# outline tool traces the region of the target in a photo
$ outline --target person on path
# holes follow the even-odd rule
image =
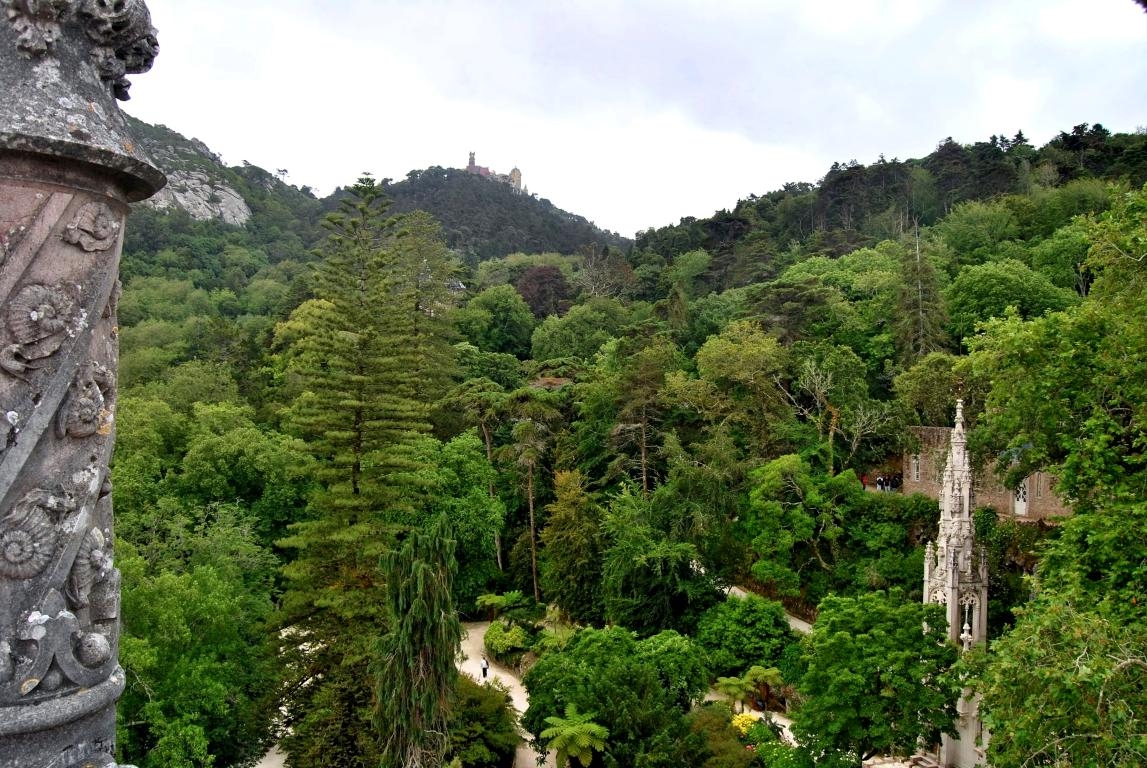
[[[489,667],[488,661],[483,654],[480,664],[482,676],[483,680],[487,678]]]

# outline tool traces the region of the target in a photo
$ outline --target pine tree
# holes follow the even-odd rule
[[[901,363],[907,368],[931,352],[942,351],[947,343],[945,328],[947,319],[936,270],[927,254],[922,251],[919,232],[917,227],[914,248],[904,249],[901,265],[901,280],[897,297],[894,329],[896,345],[900,355]]]
[[[413,532],[398,551],[389,552],[383,559],[382,569],[387,576],[387,610],[389,629],[376,643],[376,660],[372,666],[375,690],[375,724],[382,736],[382,768],[426,768],[439,766],[448,745],[446,727],[450,698],[457,679],[456,658],[460,648],[462,629],[451,599],[451,584],[458,568],[454,556],[455,542],[450,538],[448,522],[443,514],[424,532]]]

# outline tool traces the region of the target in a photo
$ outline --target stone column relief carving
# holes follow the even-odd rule
[[[0,0],[0,91],[17,97],[0,101],[0,443],[0,768],[99,768],[114,764],[114,704],[126,682],[118,664],[120,582],[114,563],[110,463],[114,439],[117,357],[115,303],[118,292],[118,263],[129,202],[145,198],[161,187],[165,179],[135,147],[115,100],[128,98],[126,74],[147,71],[159,47],[143,0]]]

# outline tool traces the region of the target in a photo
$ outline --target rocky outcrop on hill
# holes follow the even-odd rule
[[[179,208],[184,210],[194,218],[199,220],[218,219],[230,225],[243,225],[251,216],[251,210],[241,194],[230,186],[215,179],[203,171],[172,170],[168,174],[168,185],[144,204],[160,209]]]
[[[131,118],[131,129],[138,142],[155,162],[169,177],[167,186],[144,204],[159,210],[174,208],[182,209],[197,220],[218,220],[231,225],[244,225],[252,215],[250,207],[236,187],[234,172],[223,164],[222,159],[199,140],[186,138],[162,125],[153,126]]]

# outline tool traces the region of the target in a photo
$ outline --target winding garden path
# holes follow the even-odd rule
[[[459,663],[459,670],[478,681],[482,681],[480,661],[484,652],[483,637],[491,622],[464,622],[465,637],[462,642],[462,659]],[[513,706],[520,716],[529,707],[527,694],[519,676],[491,660],[488,679],[499,681],[509,692]],[[519,746],[513,768],[537,768],[538,755],[526,741]],[[275,746],[257,763],[256,768],[283,768],[285,755]],[[876,758],[864,763],[870,768],[881,766],[888,768],[909,768],[907,763],[887,758]],[[787,741],[794,743],[789,728],[791,721],[777,713],[769,713],[769,717],[780,725]],[[806,635],[811,629],[810,624],[786,612],[788,621],[793,630]],[[751,593],[739,587],[730,587],[729,594],[742,598]],[[706,700],[722,700],[726,698],[715,691],[711,691]],[[544,764],[548,768],[555,768],[554,754],[549,754]]]
[[[462,625],[466,633],[461,645],[463,657],[459,664],[459,670],[479,681],[482,679],[480,661],[484,652],[483,637],[490,623],[491,622],[466,622]],[[528,706],[527,695],[519,677],[496,663],[490,662],[489,679],[496,680],[506,687],[509,693],[514,707],[520,716]],[[529,746],[528,742],[523,742],[518,749],[513,768],[537,768],[537,753]],[[276,745],[257,763],[256,768],[284,768],[285,756]],[[550,754],[544,764],[550,768],[555,766],[554,756]]]
[[[466,632],[462,642],[463,658],[459,665],[460,671],[468,674],[476,680],[481,681],[480,661],[484,652],[483,637],[491,622],[465,622],[463,626]],[[491,660],[489,672],[489,679],[497,680],[506,687],[509,692],[514,707],[520,716],[528,707],[527,694],[518,676]],[[536,768],[538,755],[526,741],[518,749],[513,768]],[[554,754],[549,754],[544,765],[553,768],[555,765]]]

